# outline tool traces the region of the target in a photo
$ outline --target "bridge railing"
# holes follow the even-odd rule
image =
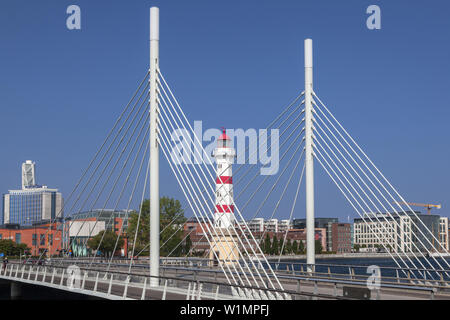
[[[442,270],[411,268],[403,268],[376,266],[380,271],[379,275],[382,282],[391,283],[414,284],[425,283],[446,288],[450,285],[450,270]],[[374,273],[367,270],[369,266],[334,264],[314,264],[313,269],[313,275],[327,277],[338,277],[351,280],[356,279],[367,279]],[[271,265],[276,271],[295,274],[307,275],[307,263],[272,262]]]
[[[366,271],[369,266],[336,264],[314,264],[312,273],[308,271],[306,263],[284,262],[269,262],[273,268],[277,273],[304,276],[312,276],[324,279],[329,279],[357,280],[365,281],[372,275]],[[384,267],[380,265],[380,281],[381,285],[402,284],[406,285],[434,287],[440,290],[448,289],[450,285],[450,270],[417,269],[409,268]],[[161,258],[161,269],[163,274],[166,268],[175,267],[186,267],[192,270],[200,268],[204,270],[210,270],[213,274],[217,274],[217,267],[213,267],[215,261],[202,258]],[[82,264],[86,266],[101,266],[110,262],[109,260],[96,259],[96,260],[83,259],[76,260],[78,264]],[[132,269],[137,270],[141,269],[146,270],[149,268],[148,261],[144,260],[133,261]],[[127,267],[131,260],[121,259],[116,261],[110,266],[118,266]],[[74,262],[74,260],[63,260],[66,265]],[[264,263],[260,263],[261,268],[268,267]]]
[[[265,300],[276,299],[342,299],[336,295],[318,294],[288,290],[280,290],[249,286],[231,285],[223,282],[206,280],[199,277],[193,278],[183,278],[171,276],[158,276],[159,286],[155,288],[149,286],[152,277],[148,275],[131,273],[120,271],[111,271],[73,266],[68,268],[61,266],[10,263],[0,270],[0,277],[11,280],[42,285],[65,290],[92,295],[108,299],[179,299],[195,300],[236,299],[240,300],[251,299],[261,299]],[[78,275],[74,276],[74,271],[79,271]]]
[[[305,283],[310,283],[314,284],[314,289],[313,293],[317,293],[317,285],[322,284],[334,286],[332,296],[337,296],[338,286],[342,289],[341,287],[351,285],[366,288],[367,284],[368,275],[362,276],[357,275],[349,277],[324,274],[316,272],[312,273],[295,271],[294,273],[285,273],[279,272],[279,278],[283,284],[288,285],[293,282],[298,284],[296,293],[303,292],[300,287],[300,282]],[[162,276],[170,274],[176,277],[191,278],[194,282],[198,279],[215,279],[213,281],[224,280],[223,272],[217,269],[173,266],[161,266],[161,272]],[[422,293],[427,292],[431,299],[436,292],[444,292],[449,290],[448,283],[419,283],[416,281],[411,281],[406,283],[402,283],[384,278],[380,280],[380,289],[393,289],[408,290]],[[143,273],[148,272],[148,265],[141,265],[134,270]],[[114,267],[120,268],[120,263]],[[127,265],[121,265],[125,267]],[[251,276],[249,273],[247,276]]]

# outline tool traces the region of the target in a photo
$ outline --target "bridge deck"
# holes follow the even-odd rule
[[[295,275],[285,272],[278,272],[278,277],[284,289],[283,292],[272,292],[255,288],[246,288],[227,284],[224,274],[213,269],[206,269],[175,267],[166,267],[161,269],[163,274],[160,278],[158,287],[149,287],[148,269],[142,268],[133,269],[132,274],[128,274],[128,269],[122,265],[113,265],[107,270],[106,266],[98,266],[94,269],[80,268],[77,277],[68,274],[70,269],[65,266],[40,266],[22,265],[12,263],[0,271],[0,278],[6,280],[41,285],[88,295],[105,299],[183,300],[190,299],[244,299],[253,297],[252,294],[263,298],[318,299],[345,299],[350,298],[392,300],[431,299],[450,300],[450,287],[446,287],[423,284],[386,284],[382,284],[381,290],[368,290],[365,281],[354,279],[325,278],[318,276],[312,277]],[[289,292],[289,296],[283,296],[284,292]],[[260,289],[265,286],[260,282]]]

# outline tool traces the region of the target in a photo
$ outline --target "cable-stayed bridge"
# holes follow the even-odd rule
[[[113,258],[101,259],[96,256],[106,232],[91,257],[76,256],[71,259],[53,259],[44,265],[11,263],[1,270],[0,278],[16,283],[33,284],[110,299],[342,299],[352,297],[352,288],[368,288],[368,283],[379,282],[364,292],[361,298],[448,298],[450,266],[445,257],[446,251],[436,235],[419,217],[320,98],[313,88],[313,54],[312,39],[305,40],[305,87],[266,127],[268,134],[260,143],[268,153],[279,151],[279,169],[275,174],[261,175],[261,166],[240,164],[231,171],[232,162],[226,159],[233,156],[226,129],[220,137],[213,160],[204,147],[159,66],[159,9],[150,8],[150,68],[73,189],[64,206],[65,213],[73,214],[100,207],[104,210],[112,206],[116,211],[124,202],[128,211],[137,208],[137,231],[130,238],[132,258],[121,261]],[[319,265],[315,260],[314,215],[314,164],[326,173],[350,206],[363,221],[366,227],[396,266],[381,269],[381,274],[373,280],[361,266]],[[262,212],[270,212],[270,219],[278,217],[281,202],[290,203],[289,221],[297,211],[302,193],[305,197],[307,258],[305,264],[284,262],[267,258],[261,249],[261,242],[265,237],[265,231],[257,236],[251,232],[246,220],[257,218]],[[190,233],[186,234],[163,258],[160,253],[184,228],[185,222],[179,213],[162,225],[159,184],[160,158],[164,159],[185,199],[186,209],[199,224],[204,238],[210,249],[208,258],[200,259],[189,258],[189,254],[180,250]],[[81,252],[87,248],[87,241],[77,235],[69,240],[69,249],[76,243]],[[120,238],[126,231],[123,223],[118,231],[113,252],[120,248]],[[172,138],[177,129],[190,134],[180,142]],[[186,161],[186,145],[193,147],[193,161]],[[249,146],[244,153],[250,159],[259,151]],[[143,219],[149,219],[149,229],[139,232]],[[146,198],[150,199],[148,216],[144,213],[143,203]],[[145,246],[137,246],[141,237],[147,238]],[[89,231],[89,239],[95,228],[96,221]],[[404,226],[405,217],[409,219],[411,225]],[[149,258],[139,259],[148,250]],[[300,190],[304,180],[305,191]]]

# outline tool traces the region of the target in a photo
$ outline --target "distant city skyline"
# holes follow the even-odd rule
[[[161,9],[161,64],[190,120],[202,120],[207,127],[248,128],[263,128],[276,116],[280,108],[303,88],[303,40],[308,37],[314,40],[314,80],[321,97],[407,201],[442,204],[442,210],[433,209],[432,214],[448,216],[450,177],[448,166],[450,155],[448,126],[450,93],[447,88],[449,82],[450,24],[446,12],[450,4],[431,1],[428,5],[407,1],[377,1],[382,13],[381,30],[368,30],[366,25],[368,1],[325,1],[321,3],[252,1],[219,3],[207,1],[188,2],[136,1],[121,4],[104,1],[77,1],[83,17],[81,30],[67,30],[66,25],[66,7],[73,3],[45,1],[24,5],[13,2],[0,5],[0,69],[0,103],[3,121],[0,130],[3,141],[0,163],[0,190],[2,194],[21,187],[21,164],[29,158],[39,166],[39,180],[59,190],[65,197],[69,194],[148,68],[148,7],[155,5]],[[358,217],[320,167],[316,163],[316,217],[338,217],[343,223]],[[185,201],[167,164],[161,163],[161,194]],[[293,218],[304,218],[304,201],[299,201]],[[289,218],[289,204],[282,204],[278,219]],[[218,118],[216,110],[224,108],[230,112]],[[263,218],[269,218],[271,212],[263,212]],[[412,208],[425,213],[423,208]]]

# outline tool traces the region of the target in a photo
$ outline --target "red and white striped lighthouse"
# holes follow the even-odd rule
[[[231,145],[231,140],[226,133],[224,127],[222,133],[218,139],[218,145],[213,152],[213,157],[215,158],[217,166],[216,173],[216,195],[214,221],[215,227],[222,228],[227,228],[234,227],[235,218],[234,216],[233,193],[232,170],[232,164],[235,157],[235,149]]]

